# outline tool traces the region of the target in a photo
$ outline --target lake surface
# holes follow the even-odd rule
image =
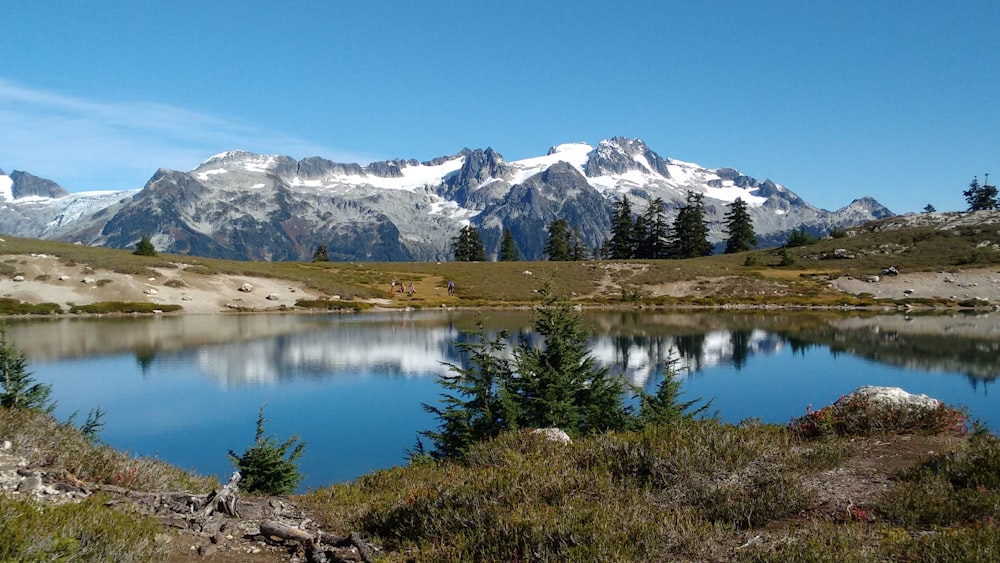
[[[444,363],[462,363],[456,343],[468,339],[478,314],[470,312],[433,311],[345,315],[225,315],[111,319],[10,320],[9,335],[29,357],[29,370],[38,382],[51,383],[60,420],[79,410],[79,420],[97,405],[106,412],[101,439],[112,446],[225,479],[232,470],[226,451],[243,452],[253,441],[258,407],[266,404],[267,432],[283,439],[298,433],[308,446],[301,462],[305,490],[352,479],[375,469],[404,464],[420,430],[434,429],[436,422],[420,405],[438,401],[437,376],[449,372]],[[684,399],[709,398],[723,420],[735,422],[750,418],[779,424],[804,413],[807,404],[819,408],[862,385],[896,386],[965,407],[995,432],[1000,430],[1000,397],[992,386],[1000,371],[1000,314],[928,316],[789,313],[767,314],[616,312],[585,312],[585,320],[593,332],[591,351],[598,362],[652,392],[662,378],[664,361],[675,357],[682,367]],[[487,311],[482,316],[488,330],[509,330],[514,338],[532,338],[529,311]]]

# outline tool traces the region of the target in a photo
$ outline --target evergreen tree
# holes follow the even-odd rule
[[[328,249],[326,244],[321,244],[316,247],[312,257],[312,262],[329,262],[329,258]]]
[[[805,227],[803,226],[798,229],[793,229],[784,247],[789,248],[809,245],[817,242],[817,238],[808,233]]]
[[[637,215],[633,224],[633,243],[632,258],[643,259],[649,258],[651,251],[647,244],[649,235],[645,215]]]
[[[998,192],[995,186],[986,185],[985,180],[983,185],[978,184],[978,178],[975,176],[968,190],[964,191],[963,193],[969,206],[969,211],[987,210],[1000,208],[1000,204],[998,204]]]
[[[583,235],[581,229],[578,227],[574,227],[571,233],[570,240],[570,253],[572,261],[577,261],[586,260],[589,250],[583,240]]]
[[[688,191],[686,206],[680,209],[673,225],[673,233],[671,253],[672,258],[692,258],[711,255],[712,247],[708,240],[708,225],[704,218],[702,194]]]
[[[741,198],[737,198],[732,204],[729,212],[725,215],[726,231],[729,235],[725,248],[725,254],[744,252],[752,249],[758,242],[753,228],[752,219],[748,212],[748,206]]]
[[[264,436],[264,405],[259,408],[256,430],[255,444],[240,455],[229,449],[229,458],[242,475],[242,488],[249,493],[259,493],[267,495],[293,494],[303,477],[298,469],[297,459],[303,454],[305,445],[296,434],[279,445],[274,436]]]
[[[931,204],[927,204],[922,210],[926,213],[934,213],[936,212],[936,208]]]
[[[132,254],[142,256],[156,256],[157,254],[156,250],[149,236],[143,236],[137,244]]]
[[[505,346],[507,332],[501,332],[492,340],[487,340],[486,331],[480,319],[473,334],[476,340],[471,342],[461,342],[456,345],[468,359],[466,368],[453,364],[447,364],[451,374],[438,376],[438,382],[446,391],[441,395],[442,407],[423,404],[424,410],[436,416],[440,422],[438,431],[420,431],[420,435],[430,439],[435,447],[429,454],[436,459],[462,457],[473,443],[494,437],[504,430],[515,429],[517,422],[516,410],[509,398],[507,387],[512,376],[510,362],[502,356]]]
[[[569,261],[573,260],[571,242],[570,238],[571,232],[568,222],[563,219],[556,219],[549,224],[547,228],[548,238],[544,251],[550,261]]]
[[[626,195],[621,200],[613,204],[611,220],[611,238],[609,243],[611,259],[630,259],[634,257],[635,247],[635,229],[630,204]]]
[[[543,302],[535,311],[534,329],[545,339],[540,348],[534,348],[524,341],[515,348],[516,377],[511,380],[512,398],[520,407],[519,427],[559,427],[571,435],[582,435],[626,427],[630,421],[630,409],[624,405],[622,396],[623,384],[619,378],[611,376],[608,369],[598,367],[589,352],[588,331],[584,328],[581,316],[575,312],[570,302],[554,295],[550,283],[541,290]]]
[[[670,424],[686,419],[691,419],[705,414],[712,404],[712,399],[698,407],[694,406],[702,400],[698,398],[682,402],[680,401],[681,389],[681,382],[677,376],[677,365],[680,358],[672,357],[667,363],[664,370],[663,380],[658,384],[656,393],[651,395],[640,388],[635,388],[640,407],[636,421],[636,425],[641,428],[650,425],[657,425]]]
[[[508,228],[505,228],[503,234],[500,247],[499,260],[504,261],[517,261],[521,260],[521,256],[512,234]]]
[[[461,229],[459,235],[452,239],[452,249],[456,261],[486,261],[485,249],[479,231],[471,225],[467,225]]]
[[[641,239],[637,256],[641,258],[656,259],[661,259],[669,257],[669,230],[665,215],[665,203],[658,197],[650,201],[645,213],[642,217],[643,221],[643,228],[636,230],[641,232]],[[637,218],[636,225],[640,224]]]
[[[31,375],[27,370],[27,359],[24,353],[8,340],[6,324],[0,324],[0,384],[2,388],[0,395],[0,406],[10,409],[16,408],[40,411],[50,413],[55,409],[55,403],[50,401],[51,385],[36,383]]]

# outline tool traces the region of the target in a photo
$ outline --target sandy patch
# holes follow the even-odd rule
[[[950,272],[901,273],[897,275],[878,275],[878,281],[871,281],[845,276],[833,281],[834,288],[853,294],[869,293],[880,299],[927,298],[943,298],[960,300],[977,298],[988,300],[992,303],[1000,303],[1000,272],[995,269],[982,269]]]
[[[296,300],[316,298],[320,295],[299,284],[291,284],[284,280],[222,274],[205,275],[184,271],[185,265],[179,263],[177,268],[154,268],[156,276],[139,276],[103,270],[92,270],[84,265],[68,266],[55,257],[47,255],[0,256],[0,260],[11,261],[19,276],[0,277],[0,296],[31,303],[57,303],[65,308],[105,301],[123,301],[181,305],[186,313],[205,314],[222,312],[240,308],[267,310],[294,307]],[[246,283],[253,287],[248,293],[239,290]]]

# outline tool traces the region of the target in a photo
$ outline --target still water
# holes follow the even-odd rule
[[[97,405],[106,413],[101,439],[111,446],[225,479],[232,467],[225,453],[245,450],[253,441],[258,407],[266,404],[267,432],[283,439],[297,433],[307,445],[301,464],[305,490],[355,478],[366,472],[405,463],[406,449],[414,446],[418,431],[435,428],[435,421],[420,404],[437,402],[440,391],[435,378],[463,360],[456,345],[475,327],[477,313],[436,311],[346,315],[310,315],[194,316],[124,319],[73,319],[10,321],[9,335],[29,357],[29,369],[37,381],[51,384],[60,420],[78,411],[80,420]],[[682,371],[684,399],[711,399],[721,418],[732,423],[751,418],[779,424],[803,413],[807,405],[824,406],[863,384],[897,386],[963,406],[995,432],[1000,430],[1000,400],[992,384],[1000,373],[1000,319],[999,315],[927,316],[786,313],[776,314],[691,314],[640,312],[587,312],[584,319],[593,332],[592,355],[634,385],[654,391],[668,359],[675,358]],[[509,330],[515,339],[532,337],[529,311],[488,311],[481,316],[488,330]]]

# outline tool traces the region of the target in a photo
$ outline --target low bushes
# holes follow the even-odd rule
[[[164,304],[140,302],[128,302],[106,301],[83,305],[73,305],[68,312],[76,314],[100,314],[121,313],[126,314],[137,313],[172,312],[182,310],[182,306],[171,304]]]
[[[0,517],[4,531],[0,536],[0,561],[89,561],[144,562],[157,559],[160,554],[155,541],[158,525],[157,519],[114,510],[104,506],[105,498],[93,496],[81,502],[43,508],[33,502],[0,495]]]
[[[805,415],[791,421],[789,426],[792,431],[806,438],[813,438],[832,435],[843,436],[865,436],[879,434],[961,434],[965,432],[968,421],[966,412],[940,403],[936,408],[926,408],[914,405],[900,405],[894,406],[877,403],[864,395],[851,395],[840,399],[833,405],[814,411],[808,407]]]

